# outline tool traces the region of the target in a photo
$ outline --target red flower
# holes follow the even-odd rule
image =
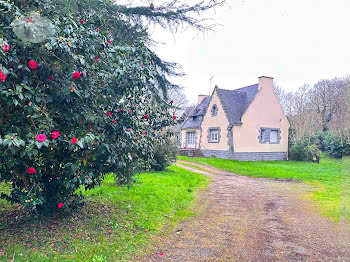
[[[98,28],[96,30],[98,33],[100,29]]]
[[[173,104],[174,101],[173,100],[169,103]]]
[[[48,76],[48,79],[52,81],[53,81],[53,77],[52,76]]]
[[[144,130],[142,133],[145,137],[146,133]]]
[[[116,124],[116,120],[114,120],[113,123]]]
[[[98,61],[99,59],[99,57],[97,56],[95,56],[95,61]]]
[[[39,68],[38,67],[37,63],[35,61],[31,60],[28,62],[28,64],[29,68],[34,70],[35,69]]]
[[[5,80],[7,77],[0,69],[0,78],[2,82],[5,82]]]
[[[163,258],[164,257],[164,253],[160,253],[159,252],[158,257]]]
[[[143,118],[147,120],[148,119],[148,115],[144,115]]]
[[[28,168],[27,173],[31,175],[37,172],[36,171],[33,167],[29,167],[31,168]]]
[[[81,75],[80,72],[76,71],[77,72],[74,72],[72,76],[74,80],[75,79],[79,79]]]
[[[110,112],[106,112],[106,115],[109,117],[111,117],[112,113]]]
[[[51,137],[54,139],[56,139],[60,136],[60,132],[58,131],[54,131],[53,130],[52,135]]]
[[[76,137],[73,137],[71,140],[72,145],[73,144],[76,144],[78,140]]]
[[[176,120],[176,116],[174,116],[174,120]]]
[[[36,140],[39,142],[43,142],[46,141],[47,138],[45,134],[40,134],[36,136]]]
[[[9,45],[5,45],[3,49],[6,53],[7,52],[10,50],[10,46]]]
[[[80,19],[80,23],[83,24],[85,22],[84,19]]]
[[[62,209],[61,208],[63,207],[63,203],[58,203],[58,208]]]
[[[110,40],[107,41],[111,46],[112,42],[111,40]]]

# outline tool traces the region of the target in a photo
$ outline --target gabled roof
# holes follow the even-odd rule
[[[189,115],[189,117],[185,120],[183,125],[182,128],[198,128],[200,127],[203,120],[203,117],[200,118],[199,116],[204,116],[208,107],[210,99],[210,97],[207,97],[203,99],[201,103],[194,108]]]
[[[180,118],[180,119],[183,118],[184,120],[183,122],[175,125],[173,129],[173,132],[179,132],[181,130],[182,126],[187,119],[188,117],[195,107],[194,106],[186,108],[184,112],[182,114]]]
[[[258,91],[258,84],[245,87],[234,90],[227,90],[216,88],[218,96],[221,102],[225,112],[230,124],[242,124],[241,119],[242,116],[245,112],[253,100]]]

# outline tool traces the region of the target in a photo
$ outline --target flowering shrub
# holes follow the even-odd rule
[[[0,180],[12,183],[12,190],[10,194],[2,194],[2,197],[31,209],[44,210],[55,210],[69,208],[80,202],[81,196],[76,195],[76,190],[82,186],[88,189],[97,185],[104,174],[114,171],[118,184],[129,183],[133,174],[142,170],[150,165],[155,143],[160,144],[164,139],[163,128],[172,124],[175,120],[167,111],[168,105],[157,99],[155,82],[159,79],[160,69],[153,63],[154,55],[146,46],[143,38],[138,38],[131,44],[118,45],[113,39],[119,22],[102,13],[109,8],[102,6],[98,13],[86,6],[86,13],[79,16],[69,16],[48,1],[18,1],[18,5],[0,0],[0,45],[9,46],[0,50],[0,131]],[[37,44],[21,41],[11,29],[11,22],[17,17],[31,11],[35,7],[42,15],[50,19],[57,29],[56,36]]]

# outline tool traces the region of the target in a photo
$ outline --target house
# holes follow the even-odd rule
[[[197,106],[191,109],[191,112],[182,124],[177,129],[176,136],[180,150],[180,154],[184,155],[213,157],[246,161],[267,160],[283,160],[288,158],[288,136],[289,122],[283,111],[278,99],[273,90],[273,78],[262,76],[257,84],[233,90],[227,90],[221,89],[216,86],[211,95],[212,96],[199,95]]]

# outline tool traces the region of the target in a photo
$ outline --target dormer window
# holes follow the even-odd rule
[[[217,115],[218,109],[217,105],[213,105],[211,109],[211,116],[214,117]]]

